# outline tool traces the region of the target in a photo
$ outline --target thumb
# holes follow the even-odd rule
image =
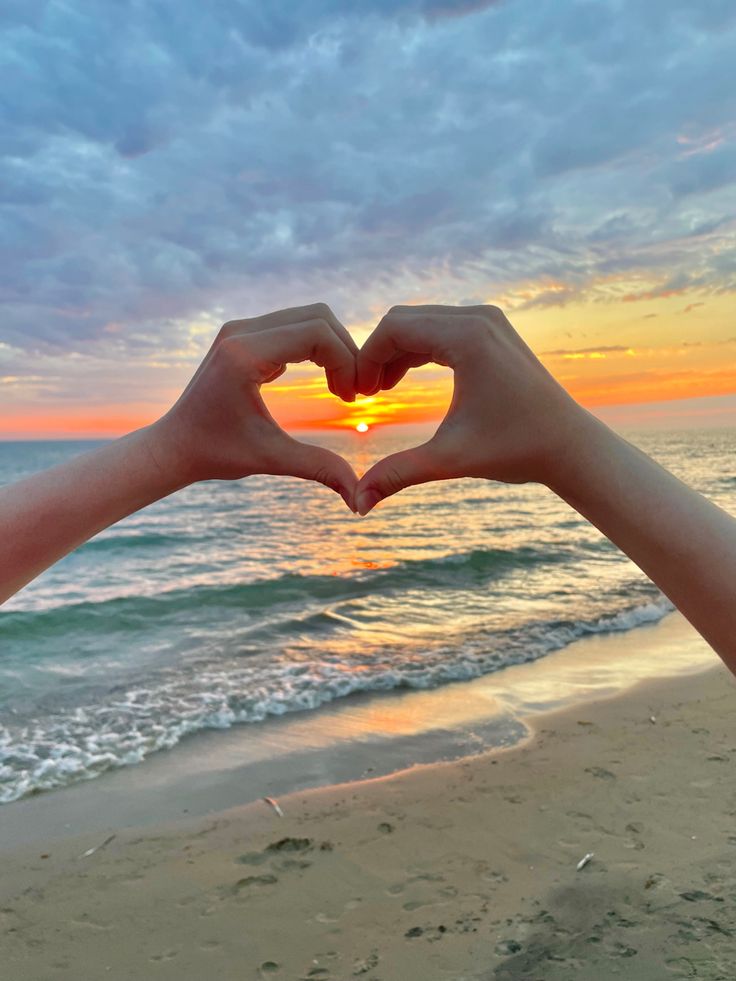
[[[289,438],[283,457],[283,472],[293,476],[316,481],[328,487],[341,495],[350,511],[355,511],[354,502],[354,494],[358,479],[351,466],[339,455],[327,449]]]
[[[442,479],[437,467],[433,466],[431,454],[423,447],[417,447],[387,456],[374,465],[359,481],[355,496],[356,510],[362,515],[367,514],[377,503],[407,487],[436,479]]]

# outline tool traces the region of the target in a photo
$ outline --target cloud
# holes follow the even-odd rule
[[[687,341],[683,342],[682,347],[689,348],[702,347],[706,346],[714,348],[736,345],[736,337],[732,337],[719,340],[711,340],[706,342],[700,341]]]
[[[580,358],[590,357],[600,357],[609,354],[622,354],[633,355],[634,351],[631,348],[619,345],[606,345],[594,347],[569,349],[557,349],[540,352],[542,357]]]
[[[654,288],[632,293],[627,293],[620,299],[625,303],[629,303],[668,298],[685,293],[691,285],[691,280],[689,276],[685,274],[681,274],[670,278]]]
[[[528,309],[536,307],[541,307],[564,306],[580,297],[580,290],[573,287],[563,287],[565,288],[547,289],[543,289],[535,295],[519,304],[518,309]]]
[[[612,274],[645,284],[624,295],[632,302],[691,288],[720,293],[736,287],[733,206],[729,201],[734,163],[732,52],[736,37],[736,7],[725,2],[544,1],[534,4],[464,0],[373,0],[354,6],[330,0],[223,0],[218,4],[50,0],[36,4],[5,3],[0,17],[0,64],[4,93],[0,151],[0,335],[30,372],[33,358],[73,355],[165,362],[198,355],[205,335],[191,333],[191,320],[211,322],[325,298],[347,322],[366,322],[392,303],[509,294],[531,281],[542,285],[525,306],[560,306],[584,295],[619,300],[603,283]],[[565,289],[544,290],[554,280]]]

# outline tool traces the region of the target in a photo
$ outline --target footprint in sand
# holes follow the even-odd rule
[[[154,962],[161,962],[171,960],[177,957],[179,952],[175,949],[171,949],[159,954],[153,955],[148,959]]]
[[[351,911],[358,908],[363,901],[362,898],[358,897],[347,901],[344,905],[342,912],[335,915],[330,915],[324,912],[319,912],[314,916],[314,920],[322,924],[329,925],[338,923],[343,913]]]
[[[317,850],[321,853],[328,853],[334,851],[334,844],[330,841],[322,841],[318,847],[314,839],[304,838],[286,837],[268,845],[265,849],[259,852],[250,852],[242,854],[235,859],[236,863],[257,866],[270,862],[277,871],[305,870],[313,864],[313,857],[307,860],[306,855]]]
[[[304,838],[286,837],[270,844],[262,852],[250,852],[242,854],[235,859],[237,863],[257,866],[273,860],[274,856],[292,853],[306,853],[312,851],[315,844],[312,838]],[[324,842],[323,846],[328,845],[328,848],[322,847],[322,851],[331,850],[331,843]]]
[[[19,918],[14,908],[10,907],[0,908],[0,927],[6,930],[10,929],[14,929]]]
[[[611,771],[601,767],[594,766],[585,768],[585,772],[589,773],[593,776],[600,779],[608,779],[606,780],[616,779],[616,774]]]
[[[232,894],[237,894],[244,889],[253,886],[266,886],[278,883],[278,878],[272,874],[263,874],[244,877],[236,882],[231,888]]]
[[[279,853],[288,852],[302,852],[311,850],[314,846],[314,840],[310,838],[285,837],[268,845],[266,849],[267,852],[275,852]]]
[[[359,976],[367,973],[377,966],[379,962],[379,956],[374,950],[364,959],[357,959],[354,963],[352,972],[353,976]]]
[[[416,867],[410,867],[408,871],[416,873],[406,881],[409,883],[424,881],[431,882],[445,882],[445,876],[440,873],[433,873],[420,870],[416,871]]]
[[[507,883],[509,880],[508,876],[501,872],[496,870],[489,870],[491,871],[483,872],[481,876],[484,880],[498,884]]]
[[[339,921],[339,917],[332,917],[325,913],[320,912],[315,915],[314,920],[322,924],[328,925],[336,923]]]
[[[262,851],[244,853],[234,859],[235,863],[258,867],[269,862],[272,870],[283,872],[302,871],[312,866],[313,861],[303,856],[316,850],[323,854],[335,850],[332,841],[324,841],[317,845],[313,838],[285,837],[267,845]],[[272,885],[278,883],[278,877],[272,871],[243,877],[234,884],[221,887],[219,892],[220,896],[238,894],[250,887],[259,887]]]
[[[196,895],[192,895],[181,899],[176,902],[176,906],[182,908],[193,904],[200,900],[202,896]]]
[[[404,911],[410,912],[428,906],[436,905],[436,902],[432,900],[428,900],[422,901],[417,900],[404,903],[402,907]]]

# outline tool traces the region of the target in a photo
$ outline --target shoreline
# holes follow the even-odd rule
[[[736,837],[728,762],[736,752],[736,681],[714,656],[711,669],[679,677],[642,682],[625,694],[539,712],[533,737],[509,750],[415,768],[385,777],[297,792],[282,799],[283,819],[262,802],[149,827],[40,842],[4,851],[0,888],[0,938],[13,981],[73,978],[233,979],[411,981],[571,981],[572,977],[653,981],[671,977],[729,978],[736,955]],[[575,865],[589,852],[594,856],[580,872]]]
[[[109,771],[97,777],[0,805],[0,850],[36,840],[168,822],[184,816],[203,816],[263,798],[408,771],[415,766],[468,758],[518,745],[534,737],[535,719],[541,713],[585,704],[600,697],[620,697],[639,682],[707,670],[718,658],[679,613],[669,613],[659,622],[620,632],[587,636],[548,656],[467,681],[456,682],[433,689],[360,693],[304,713],[291,713],[254,725],[196,733],[167,751],[156,753],[140,764]]]

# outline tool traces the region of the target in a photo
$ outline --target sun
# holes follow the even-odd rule
[[[362,433],[366,433],[369,429],[369,424],[361,420],[355,427],[357,432]]]

